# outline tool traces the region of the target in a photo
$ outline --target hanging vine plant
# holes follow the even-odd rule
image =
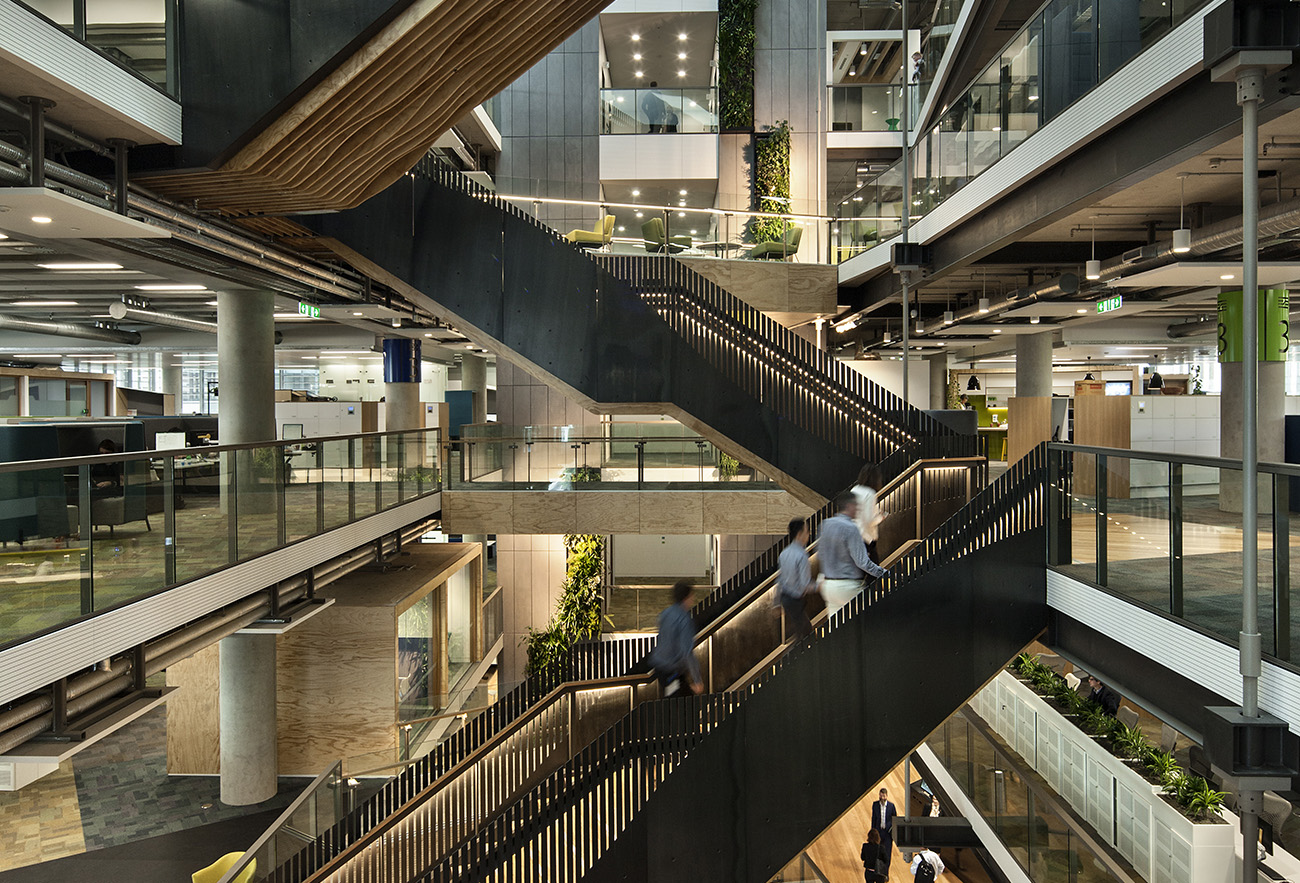
[[[756,141],[754,153],[755,175],[755,194],[758,200],[758,210],[762,212],[786,213],[790,211],[790,155],[791,131],[788,121],[780,121],[774,125],[770,131]],[[787,225],[779,218],[755,218],[751,223],[751,234],[755,243],[780,241]]]
[[[527,650],[525,677],[544,688],[549,688],[563,681],[570,649],[575,641],[593,638],[599,635],[602,625],[604,536],[589,534],[571,534],[564,537],[566,556],[566,569],[555,613],[543,629],[529,628],[524,640]],[[573,475],[574,482],[599,481],[599,469],[583,467]]]
[[[755,15],[758,0],[719,0],[718,10],[719,18],[718,52],[719,58],[719,105],[721,128],[725,130],[752,130],[754,117]]]

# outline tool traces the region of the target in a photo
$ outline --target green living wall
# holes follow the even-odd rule
[[[751,130],[754,122],[755,22],[757,0],[719,0],[719,106],[721,129],[726,130]]]

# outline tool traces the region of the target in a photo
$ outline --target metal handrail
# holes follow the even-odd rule
[[[1241,460],[1200,455],[1172,454],[1161,452],[1071,444],[1072,443],[1049,442],[1049,450],[1110,457],[1117,459],[1141,460],[1235,470],[1240,470],[1242,465]],[[1300,464],[1294,464],[1260,461],[1259,470],[1275,474],[1300,477]]]
[[[277,818],[253,843],[220,879],[217,883],[233,883],[250,863],[255,860],[258,851],[278,833],[282,828],[286,826],[302,806],[332,777],[336,776],[342,781],[342,761],[337,761],[317,776],[284,810]]]
[[[294,447],[339,441],[386,438],[392,436],[408,436],[415,433],[440,435],[440,427],[426,427],[417,429],[370,432],[287,440],[283,439],[254,442],[186,448],[172,448],[157,450],[124,452],[35,460],[13,461],[0,463],[0,474],[21,471],[27,471],[96,464],[155,460],[183,456],[206,457],[210,455],[242,450],[260,449],[272,447]],[[86,426],[95,426],[93,422],[87,422]],[[42,425],[35,423],[19,425]]]

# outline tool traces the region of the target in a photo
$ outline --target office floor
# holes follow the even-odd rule
[[[89,601],[95,611],[163,588],[167,549],[161,513],[144,520],[95,529],[90,543],[74,536],[31,538],[21,545],[11,542],[0,547],[0,646],[79,617]],[[218,494],[183,493],[183,507],[175,511],[175,564],[177,581],[187,580],[275,548],[278,530],[274,493],[244,497],[237,514],[235,532]],[[349,511],[348,483],[332,480],[324,483],[324,519],[326,530],[398,502],[396,481],[368,481],[358,474]],[[287,486],[285,497],[285,533],[290,542],[315,534],[318,525],[317,470],[296,470],[294,483]],[[92,575],[93,599],[83,596],[84,570]],[[407,498],[414,495],[413,484],[404,485]]]
[[[217,777],[170,777],[166,770],[166,708],[158,708],[72,757],[54,773],[18,791],[0,793],[0,872],[121,846],[129,856],[131,846],[147,839],[284,808],[309,782],[304,779],[281,779],[279,793],[269,801],[250,807],[229,807],[220,803]],[[58,878],[0,873],[2,883],[44,879],[87,880],[79,873]],[[250,845],[253,839],[226,839],[213,857]],[[190,872],[205,864],[190,860]],[[185,879],[174,876],[141,879]]]

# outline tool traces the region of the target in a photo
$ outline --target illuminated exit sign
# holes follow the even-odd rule
[[[1096,312],[1099,314],[1119,310],[1123,305],[1122,295],[1115,295],[1113,296],[1096,302]]]
[[[299,314],[313,318],[320,318],[320,308],[316,305],[304,302],[299,302],[298,306]]]

